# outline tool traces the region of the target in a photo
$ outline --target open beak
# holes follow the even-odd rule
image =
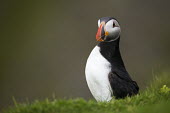
[[[96,36],[96,40],[99,41],[104,41],[103,38],[104,40],[105,34],[104,28],[105,24],[101,23],[99,28],[98,29]]]

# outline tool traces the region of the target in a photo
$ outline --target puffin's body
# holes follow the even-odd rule
[[[111,100],[114,95],[115,97],[116,98],[123,98],[127,96],[131,96],[137,94],[139,89],[139,88],[136,82],[132,80],[125,68],[123,61],[121,57],[119,49],[120,31],[120,27],[118,23],[114,18],[108,17],[104,17],[100,19],[99,18],[98,24],[99,28],[96,37],[97,41],[101,41],[100,42],[92,51],[87,61],[85,72],[88,86],[92,94],[97,101],[109,101]]]

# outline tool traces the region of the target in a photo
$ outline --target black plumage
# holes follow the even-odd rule
[[[100,18],[101,23],[103,21],[107,23],[109,20],[113,19],[117,20],[115,18],[111,17],[104,17]]]
[[[120,36],[117,40],[109,42],[101,42],[97,45],[100,47],[100,52],[105,59],[106,59],[110,62],[111,66],[111,71],[108,76],[111,87],[113,91],[113,96],[114,94],[115,98],[123,98],[127,96],[131,96],[137,94],[139,90],[139,88],[136,82],[132,80],[130,76],[126,70],[125,66],[122,59],[119,48],[119,44]]]

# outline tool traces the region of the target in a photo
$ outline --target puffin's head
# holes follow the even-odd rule
[[[96,36],[97,41],[101,41],[108,42],[116,40],[119,38],[120,34],[121,31],[120,26],[117,20],[111,17],[102,17],[102,18],[98,20],[98,30]]]

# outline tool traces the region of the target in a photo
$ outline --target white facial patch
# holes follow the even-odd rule
[[[120,27],[117,21],[112,19],[113,20],[108,21],[105,26],[105,30],[108,31],[109,31],[114,28],[113,25],[114,22],[115,26],[116,27]]]
[[[105,32],[108,32],[108,36],[112,36],[114,40],[118,38],[120,34],[121,31],[120,26],[116,20],[113,19],[109,21],[106,23],[104,30],[105,28]],[[115,25],[113,25],[114,22]]]
[[[113,20],[111,20],[107,22],[105,26],[105,31],[111,31],[112,28],[113,30]]]

